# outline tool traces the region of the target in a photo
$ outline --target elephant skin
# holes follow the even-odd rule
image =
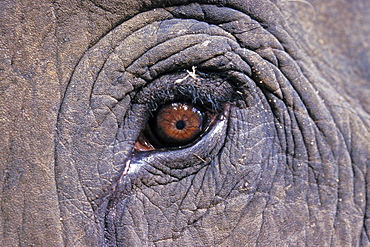
[[[118,1],[114,0],[68,1],[61,0],[13,1],[5,0],[0,3],[1,56],[0,71],[1,118],[0,159],[0,242],[3,246],[370,246],[369,198],[370,132],[370,2],[365,0],[347,1],[287,0],[161,1]],[[135,148],[151,119],[161,106],[170,102],[189,102],[207,112],[210,122],[204,133],[189,144],[176,147],[155,147],[145,151]]]

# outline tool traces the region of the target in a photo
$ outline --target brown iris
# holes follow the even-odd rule
[[[185,103],[171,103],[173,104],[164,105],[157,113],[155,121],[155,128],[153,131],[156,135],[160,142],[167,144],[171,146],[178,146],[185,145],[191,142],[197,138],[200,134],[203,128],[203,119],[202,112],[193,106]]]

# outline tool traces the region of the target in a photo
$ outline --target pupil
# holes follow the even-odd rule
[[[180,130],[184,129],[185,125],[185,122],[182,120],[180,120],[176,122],[176,128]]]

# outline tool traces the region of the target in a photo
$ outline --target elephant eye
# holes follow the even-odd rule
[[[153,150],[157,148],[179,148],[188,145],[192,143],[202,136],[206,129],[207,130],[212,118],[210,113],[188,103],[170,103],[161,106],[159,109],[154,112],[149,120],[145,129],[140,135],[135,145],[135,150],[140,151],[146,151]]]
[[[177,103],[162,106],[159,110],[153,124],[151,127],[153,132],[159,140],[163,143],[167,143],[171,146],[178,146],[185,145],[194,140],[199,134],[202,130],[203,126],[203,114],[198,109],[187,104]]]

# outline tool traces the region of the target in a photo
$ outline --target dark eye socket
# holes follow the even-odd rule
[[[135,145],[135,150],[140,151],[146,151],[153,150],[157,148],[179,148],[191,144],[202,136],[208,128],[215,117],[209,112],[191,104],[175,102],[163,105],[157,110],[153,112],[153,116],[149,120],[147,126],[142,132]]]

